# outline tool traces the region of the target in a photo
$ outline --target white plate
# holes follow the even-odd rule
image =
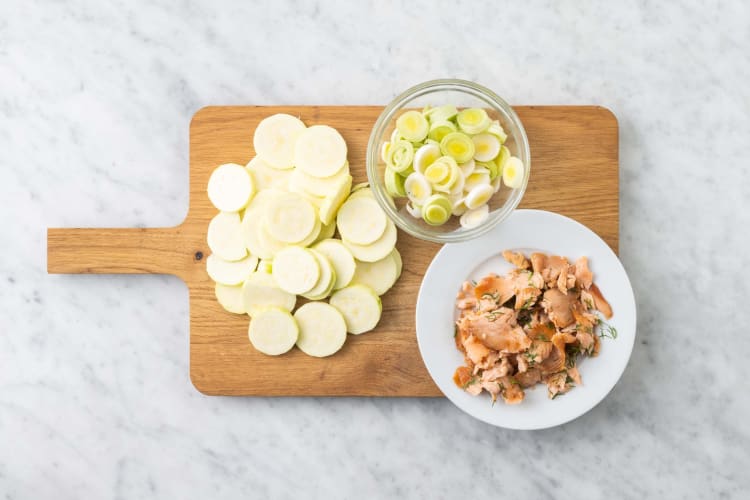
[[[443,393],[458,407],[472,416],[490,424],[511,429],[541,429],[563,424],[585,413],[601,401],[617,383],[629,360],[635,339],[636,327],[636,312],[634,296],[628,277],[618,258],[603,240],[588,228],[573,220],[554,213],[536,210],[516,210],[510,217],[487,234],[467,242],[445,245],[432,261],[422,282],[416,307],[416,326],[419,349],[430,375]],[[527,390],[525,400],[519,405],[507,405],[500,399],[493,407],[488,393],[472,396],[456,386],[452,379],[455,369],[463,363],[463,357],[454,344],[455,298],[463,282],[470,279],[479,280],[491,271],[503,275],[514,267],[501,257],[501,252],[507,249],[522,251],[527,254],[534,251],[566,256],[572,261],[580,256],[588,256],[595,283],[613,308],[613,318],[607,322],[618,330],[617,339],[603,338],[599,357],[581,359],[579,369],[584,384],[553,400],[548,399],[546,387],[542,384]]]

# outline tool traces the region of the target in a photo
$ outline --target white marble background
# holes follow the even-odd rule
[[[141,1],[133,2],[6,0],[0,3],[0,224],[0,493],[2,499],[154,498],[458,498],[463,496],[537,498],[747,498],[750,439],[750,399],[745,388],[750,342],[746,324],[750,176],[747,155],[750,138],[750,9],[745,2],[449,2]],[[188,126],[191,115],[205,104],[382,104],[413,83],[446,76],[478,80],[518,104],[599,104],[613,109],[621,123],[621,255],[637,293],[639,337],[628,369],[609,397],[589,414],[561,428],[537,432],[505,432],[470,419],[444,400],[209,398],[197,393],[188,380],[187,289],[175,277],[47,276],[45,234],[47,226],[157,226],[179,224],[187,210]]]

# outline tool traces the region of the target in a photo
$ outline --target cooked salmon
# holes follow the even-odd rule
[[[501,397],[506,404],[518,404],[524,400],[524,389],[543,383],[547,385],[549,398],[554,398],[583,383],[577,364],[579,356],[596,356],[601,348],[598,312],[610,319],[613,310],[593,280],[587,257],[579,257],[573,265],[566,257],[534,253],[528,258],[520,252],[504,251],[502,256],[517,268],[505,275],[490,274],[477,283],[465,282],[455,298],[459,317],[456,323],[455,341],[457,349],[464,354],[464,365],[457,368],[453,376],[455,384],[474,396],[488,391],[493,401]]]

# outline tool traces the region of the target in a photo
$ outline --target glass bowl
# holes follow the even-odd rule
[[[420,239],[441,243],[455,243],[475,238],[487,232],[508,217],[521,201],[527,185],[530,173],[530,153],[528,141],[523,125],[514,111],[505,101],[492,91],[473,82],[454,79],[440,79],[422,83],[407,90],[393,100],[384,110],[376,122],[368,142],[366,161],[367,176],[377,202],[400,229]],[[461,227],[458,216],[452,216],[445,224],[438,226],[429,225],[423,219],[412,216],[406,209],[407,198],[394,198],[387,192],[384,179],[385,163],[380,156],[383,143],[389,140],[394,129],[397,119],[403,112],[414,109],[421,110],[427,106],[439,106],[452,104],[460,109],[473,107],[485,109],[492,120],[498,120],[508,136],[504,144],[509,148],[511,155],[519,158],[524,164],[524,178],[520,187],[512,189],[501,183],[500,189],[489,201],[489,216],[480,225],[470,228]]]

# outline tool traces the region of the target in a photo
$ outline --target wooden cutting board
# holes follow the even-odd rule
[[[403,275],[394,288],[383,297],[383,318],[375,331],[359,336],[349,336],[344,348],[332,357],[321,359],[309,357],[296,349],[280,357],[267,357],[254,350],[247,339],[248,317],[226,313],[215,300],[212,283],[205,272],[205,259],[210,253],[205,240],[208,223],[216,212],[205,192],[211,170],[227,161],[244,164],[253,157],[252,134],[261,118],[281,112],[300,116],[306,124],[326,124],[337,128],[348,142],[350,166],[355,183],[366,181],[365,154],[369,134],[383,107],[377,106],[252,106],[244,107],[207,107],[197,111],[190,125],[190,205],[187,217],[181,225],[172,228],[94,229],[48,229],[48,273],[147,273],[172,274],[184,279],[190,290],[190,377],[197,390],[209,395],[320,396],[440,396],[419,355],[416,339],[414,317],[416,298],[423,274],[440,245],[418,240],[400,231],[397,246],[403,257]],[[589,106],[561,107],[520,106],[515,108],[526,128],[531,147],[531,178],[521,207],[551,210],[573,218],[593,229],[617,252],[618,246],[618,127],[616,117],[605,108]]]

